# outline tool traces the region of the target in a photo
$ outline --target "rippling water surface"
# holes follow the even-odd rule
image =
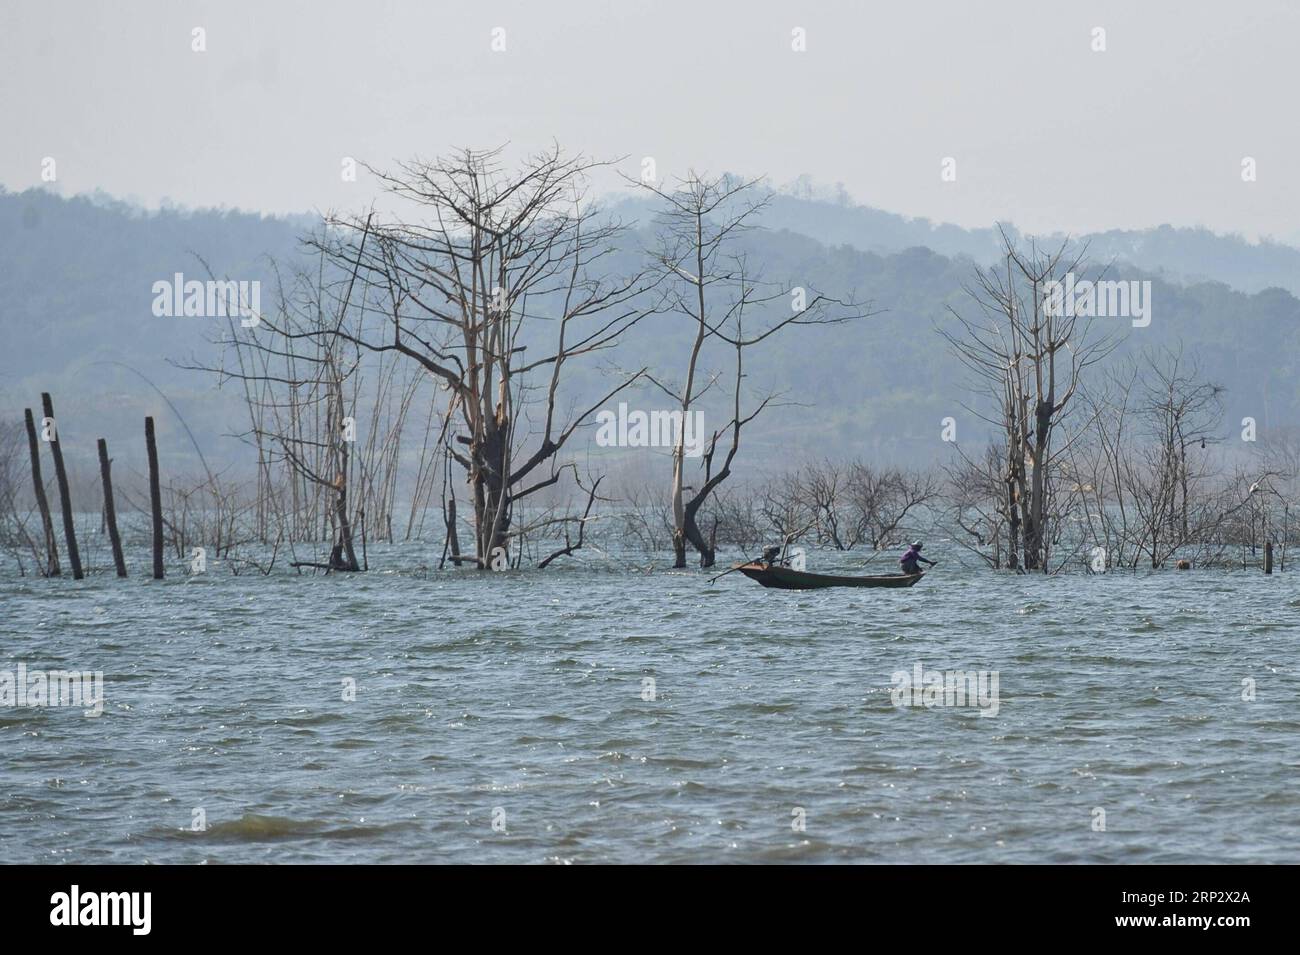
[[[1212,572],[1025,578],[944,564],[911,590],[767,591],[735,574],[709,587],[705,572],[640,571],[600,561],[537,572],[231,577],[220,569],[191,579],[0,580],[0,668],[102,669],[108,700],[98,719],[73,709],[0,708],[0,860],[7,862],[1147,862],[1300,862],[1300,687],[1296,678],[1300,592],[1294,575]],[[890,702],[891,674],[914,668],[998,670],[1000,709],[990,718],[973,708],[897,708]],[[429,559],[410,547],[377,555],[381,566],[409,568]],[[847,557],[811,555],[810,569],[853,569]],[[206,831],[190,831],[196,808],[206,814]],[[343,700],[346,679],[356,680],[356,701]],[[1254,680],[1256,700],[1242,700],[1245,679]]]

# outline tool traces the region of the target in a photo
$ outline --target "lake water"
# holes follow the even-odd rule
[[[1300,686],[1296,674],[1300,597],[1295,574],[1207,571],[1024,578],[945,563],[910,590],[767,591],[735,574],[709,586],[706,572],[640,571],[600,558],[541,571],[386,573],[436,560],[415,546],[371,550],[372,572],[364,575],[232,577],[216,563],[206,575],[155,582],[100,574],[84,581],[0,578],[0,668],[103,670],[107,700],[99,718],[75,708],[0,708],[0,861],[11,862],[235,863],[240,862],[1027,862],[1300,862]],[[998,707],[896,707],[891,700],[892,675],[924,669],[998,671]],[[854,570],[856,557],[811,553],[809,570]]]

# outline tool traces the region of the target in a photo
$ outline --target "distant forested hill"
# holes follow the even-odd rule
[[[221,435],[243,426],[236,405],[215,390],[212,378],[180,370],[167,363],[206,349],[204,319],[157,319],[152,313],[152,284],[180,272],[188,278],[207,278],[196,252],[216,273],[261,280],[268,289],[273,287],[269,259],[294,256],[299,232],[308,223],[234,212],[143,212],[127,204],[83,197],[67,199],[36,189],[21,194],[0,194],[0,400],[5,418],[20,420],[23,406],[39,407],[40,391],[51,391],[77,471],[90,475],[95,437],[108,437],[111,449],[140,445],[143,416],[157,416],[162,455],[174,468],[197,468],[193,448],[161,397],[130,368],[151,380],[169,396],[214,459],[223,458]]]
[[[1116,230],[1070,237],[1088,245],[1090,258],[1097,263],[1121,262],[1178,282],[1218,281],[1248,293],[1278,286],[1300,295],[1300,247],[1269,241],[1253,243],[1234,235],[1221,235],[1201,228],[1178,228],[1162,225],[1146,230]],[[807,185],[772,194],[762,222],[768,229],[783,229],[809,236],[827,245],[847,245],[860,250],[885,254],[923,246],[948,257],[964,256],[988,264],[998,258],[1000,246],[996,228],[967,229],[922,218],[911,218],[852,203],[846,198],[827,198]],[[650,213],[647,205],[639,199],[619,203],[617,208],[627,218],[644,218]],[[1062,240],[1064,235],[1047,236],[1045,241]]]
[[[208,319],[158,318],[151,313],[152,283],[178,273],[203,278],[196,252],[220,275],[263,281],[265,309],[275,288],[269,259],[290,260],[299,253],[297,239],[311,221],[215,211],[142,213],[125,204],[29,192],[0,194],[0,412],[13,421],[46,390],[53,392],[66,439],[84,474],[93,474],[94,437],[106,436],[112,446],[136,447],[144,414],[157,415],[165,464],[176,469],[195,469],[190,443],[164,401],[135,372],[148,377],[173,401],[215,467],[248,463],[236,444],[220,436],[244,428],[243,408],[231,390],[218,391],[212,378],[167,363],[207,353]],[[960,441],[975,440],[983,428],[961,405],[970,399],[964,372],[945,347],[935,327],[951,320],[946,307],[969,308],[963,288],[976,261],[992,256],[992,233],[912,223],[882,213],[787,196],[774,201],[765,229],[747,236],[747,253],[769,280],[870,300],[880,315],[847,325],[793,329],[747,355],[746,384],[753,393],[782,392],[783,404],[755,424],[746,441],[748,456],[781,465],[800,455],[861,455],[883,461],[930,461],[946,451],[939,438],[942,417],[958,418]],[[1183,343],[1208,376],[1228,386],[1225,434],[1246,414],[1257,418],[1261,429],[1300,422],[1297,358],[1300,351],[1300,302],[1280,285],[1300,253],[1283,246],[1259,246],[1185,229],[1100,235],[1093,243],[1094,261],[1109,262],[1109,250],[1131,256],[1111,265],[1111,277],[1153,280],[1153,319],[1148,329],[1110,319],[1125,348]],[[642,323],[622,348],[579,366],[566,394],[575,408],[609,390],[602,367],[653,368],[661,377],[678,378],[691,328],[679,316],[661,315]],[[616,265],[631,268],[651,235],[635,232]],[[723,348],[707,354],[708,369],[730,374],[732,357]],[[643,407],[657,407],[653,390],[624,396]],[[710,428],[724,422],[725,411],[718,403],[706,409]],[[1211,275],[1216,280],[1179,284],[1167,275]],[[622,215],[637,218],[636,204],[623,204]]]

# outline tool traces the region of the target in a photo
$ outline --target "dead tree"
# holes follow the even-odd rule
[[[1219,443],[1217,435],[1223,414],[1222,397],[1226,389],[1218,384],[1202,380],[1195,360],[1186,361],[1180,348],[1146,355],[1144,361],[1144,400],[1138,411],[1146,420],[1160,451],[1161,484],[1166,487],[1159,518],[1179,541],[1187,541],[1193,536],[1189,518],[1191,489],[1206,473],[1206,456],[1193,453],[1189,461],[1189,449],[1205,450],[1210,442]]]
[[[939,491],[936,481],[924,473],[913,473],[897,468],[878,470],[860,461],[855,461],[848,467],[844,490],[850,521],[851,540],[868,544],[875,552],[895,542],[910,514],[923,509],[937,499]]]
[[[995,444],[988,444],[978,457],[972,458],[957,448],[957,461],[944,467],[948,486],[945,494],[947,507],[941,521],[954,543],[979,556],[992,569],[1017,568],[1017,532],[1009,526],[1009,519],[1016,513],[1007,496],[1006,465],[1007,456],[1004,449]]]
[[[577,521],[578,535],[575,541],[571,536],[569,527],[570,521],[566,519],[563,523],[565,538],[565,546],[556,550],[541,561],[538,565],[539,569],[543,569],[559,557],[570,555],[582,548],[585,538],[587,524],[591,517],[591,511],[597,495],[597,490],[602,478],[597,477],[589,489],[586,505],[581,518]]]
[[[410,380],[395,385],[396,365],[382,356],[368,365],[358,349],[331,333],[341,327],[350,308],[365,296],[355,267],[344,273],[332,269],[328,258],[318,253],[317,269],[296,268],[286,277],[278,272],[277,309],[246,326],[230,320],[221,342],[224,358],[221,367],[186,366],[217,373],[223,385],[233,380],[242,388],[249,415],[249,429],[240,436],[257,448],[259,466],[258,497],[263,539],[270,520],[278,524],[277,539],[286,537],[291,543],[327,541],[329,550],[322,560],[292,560],[291,567],[353,572],[360,571],[354,529],[364,513],[378,514],[382,532],[391,538],[391,513],[402,427],[418,383]],[[363,442],[357,441],[364,406],[371,414]],[[401,391],[394,411],[393,390]]]
[[[45,574],[46,568],[41,548],[28,532],[27,525],[32,509],[23,510],[18,503],[20,487],[26,485],[23,476],[29,466],[22,458],[26,449],[22,425],[15,422],[0,422],[0,549],[13,556],[20,577],[26,575],[24,554],[31,554],[37,573]]]
[[[762,282],[749,273],[737,243],[768,202],[756,194],[756,181],[742,181],[730,176],[706,177],[692,172],[671,190],[637,180],[634,184],[658,197],[661,205],[656,219],[658,245],[650,254],[663,291],[662,310],[682,316],[694,331],[680,384],[671,384],[660,375],[649,378],[672,402],[674,417],[681,414],[673,451],[672,502],[675,567],[685,567],[687,542],[699,553],[702,568],[714,565],[716,549],[715,526],[707,538],[700,529],[698,515],[720,485],[731,475],[743,428],[779,396],[770,392],[753,400],[750,410],[741,410],[744,352],[787,326],[839,323],[867,313],[856,302],[837,300],[794,284],[776,285]],[[703,366],[709,344],[732,351],[735,374],[727,424],[713,432],[700,461],[703,473],[691,496],[686,496],[686,437],[692,417],[708,391],[723,378],[720,372],[709,373]],[[747,310],[770,313],[761,330],[746,337],[743,325]],[[787,309],[783,318],[771,318],[770,312]]]
[[[1059,465],[1065,490],[1079,495],[1081,530],[1108,566],[1135,568],[1144,559],[1157,568],[1176,555],[1191,557],[1199,566],[1214,560],[1222,549],[1221,536],[1228,523],[1255,509],[1248,489],[1271,474],[1264,461],[1258,470],[1243,471],[1227,486],[1215,481],[1216,469],[1211,447],[1220,441],[1223,387],[1202,379],[1194,360],[1185,359],[1180,348],[1143,351],[1113,364],[1097,385],[1080,392],[1081,402],[1088,423],[1071,442],[1068,455]]]
[[[503,168],[498,151],[464,151],[444,160],[407,162],[391,172],[371,170],[405,209],[399,217],[336,217],[313,243],[335,270],[356,275],[360,294],[337,311],[338,318],[299,332],[322,348],[346,344],[360,353],[398,357],[433,378],[454,421],[445,448],[466,479],[475,532],[475,564],[484,569],[528,528],[517,522],[516,507],[532,495],[557,484],[566,468],[557,457],[571,436],[603,404],[638,378],[640,373],[624,374],[600,400],[566,417],[563,385],[570,363],[608,348],[649,311],[639,298],[651,283],[645,272],[613,278],[604,269],[604,260],[615,252],[623,228],[605,218],[586,200],[587,176],[600,163],[566,156],[556,147],[528,158],[512,173]],[[584,518],[573,514],[566,522],[580,525]]]
[[[1061,424],[1080,385],[1085,369],[1104,358],[1114,344],[1111,336],[1091,336],[1092,319],[1078,317],[1072,308],[1049,308],[1049,289],[1069,273],[1083,271],[1082,250],[1073,250],[1068,240],[1045,252],[1031,239],[1024,249],[1004,230],[1000,230],[1004,256],[1001,265],[976,269],[975,283],[965,289],[979,313],[970,318],[949,307],[956,326],[940,329],[955,354],[974,375],[979,388],[994,397],[993,412],[972,411],[996,426],[1005,438],[1008,509],[1013,531],[1019,535],[1025,570],[1048,572],[1050,544],[1056,532],[1056,515],[1051,510],[1053,469],[1069,442],[1060,442]]]

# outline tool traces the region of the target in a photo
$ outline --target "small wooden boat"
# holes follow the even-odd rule
[[[911,587],[924,576],[925,572],[868,576],[840,576],[819,574],[800,571],[778,564],[769,564],[762,561],[752,561],[735,565],[733,569],[769,588],[796,590],[819,589],[833,587],[889,587],[894,588]]]

